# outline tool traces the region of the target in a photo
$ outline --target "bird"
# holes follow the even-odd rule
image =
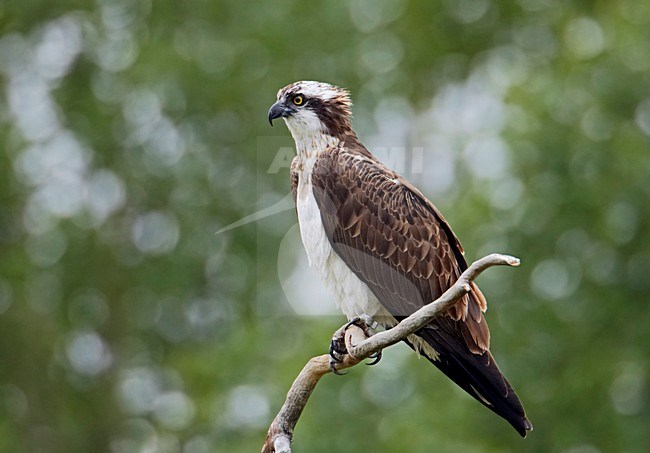
[[[361,142],[352,127],[351,97],[347,90],[324,82],[298,81],[281,88],[268,112],[269,122],[282,117],[294,140],[297,153],[290,165],[291,186],[302,240],[310,265],[320,277],[347,318],[353,322],[361,315],[368,316],[388,330],[420,308],[441,296],[460,276],[467,267],[462,246],[440,211],[409,181],[380,162]],[[470,291],[444,314],[404,340],[412,349],[428,360],[477,401],[503,418],[524,438],[533,428],[517,395],[498,367],[490,351],[490,333],[483,314],[487,307],[486,299],[476,284],[471,282]]]

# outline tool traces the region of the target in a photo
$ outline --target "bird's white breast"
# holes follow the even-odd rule
[[[314,196],[311,180],[311,168],[314,162],[305,162],[299,179],[296,203],[302,241],[307,254],[310,266],[316,270],[330,292],[334,294],[336,302],[349,319],[364,313],[371,316],[384,315],[385,311],[365,283],[358,278],[332,248],[325,231],[318,205]]]

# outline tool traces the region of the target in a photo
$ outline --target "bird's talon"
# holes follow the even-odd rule
[[[366,364],[366,365],[370,366],[375,365],[381,360],[382,356],[382,351],[378,351],[378,352],[373,354],[368,357],[370,359],[374,359],[373,361]]]
[[[332,360],[330,360],[329,366],[331,371],[335,374],[340,376],[343,375],[347,374],[347,372],[342,372],[336,369],[336,362]]]
[[[330,359],[330,363],[341,363],[344,355],[347,354],[347,349],[345,345],[345,329],[339,329],[334,335],[330,343],[329,351]]]
[[[370,316],[363,314],[354,318],[336,331],[333,335],[329,348],[329,354],[330,358],[329,365],[330,369],[334,374],[339,375],[347,374],[347,372],[341,372],[336,369],[336,365],[343,362],[343,357],[348,353],[345,341],[345,337],[346,331],[350,326],[354,325],[362,329],[367,337],[371,337],[374,333],[372,330],[377,324]],[[381,358],[381,351],[368,357],[371,359],[375,359],[371,362],[367,365],[375,365]]]
[[[351,326],[354,325],[361,327],[360,323],[362,322],[360,317],[355,317],[346,324],[341,330],[344,332]]]
[[[342,361],[342,357],[339,356],[337,352],[336,354],[335,352],[331,354],[330,355],[330,362],[335,363],[341,363]]]
[[[331,358],[336,359],[335,355],[336,353],[340,353],[341,352],[337,350],[337,346],[335,340],[332,340],[330,344],[329,350],[329,354]]]

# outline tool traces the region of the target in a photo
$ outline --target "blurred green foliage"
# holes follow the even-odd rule
[[[284,199],[289,189],[287,166],[268,172],[280,149],[292,145],[285,127],[268,128],[266,113],[280,87],[300,79],[324,80],[351,89],[355,102],[355,128],[368,146],[423,149],[422,166],[404,170],[442,210],[463,243],[470,261],[494,250],[522,257],[521,269],[491,269],[479,281],[492,307],[488,312],[494,354],[520,396],[536,429],[525,440],[402,345],[391,348],[375,368],[356,367],[346,377],[325,377],[296,428],[295,451],[561,451],[574,452],[647,451],[649,446],[650,284],[650,3],[639,1],[354,0],[349,2],[97,0],[93,2],[11,0],[0,3],[0,140],[0,408],[0,451],[62,451],[166,452],[257,451],[289,385],[307,359],[326,350],[331,333],[344,321],[341,315],[305,316],[283,288],[319,292],[322,284],[306,274],[292,209],[215,235],[225,226]]]

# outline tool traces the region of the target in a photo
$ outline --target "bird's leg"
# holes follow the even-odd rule
[[[348,328],[353,325],[360,327],[368,338],[374,335],[374,328],[376,328],[377,324],[369,315],[363,314],[356,317],[340,328],[334,333],[331,341],[329,350],[330,360],[330,368],[334,374],[340,375],[347,374],[341,372],[336,369],[336,364],[341,362],[344,355],[347,354],[347,348],[345,342],[345,333]],[[374,360],[367,365],[372,365],[378,363],[381,358],[381,351],[380,351],[368,357]]]

